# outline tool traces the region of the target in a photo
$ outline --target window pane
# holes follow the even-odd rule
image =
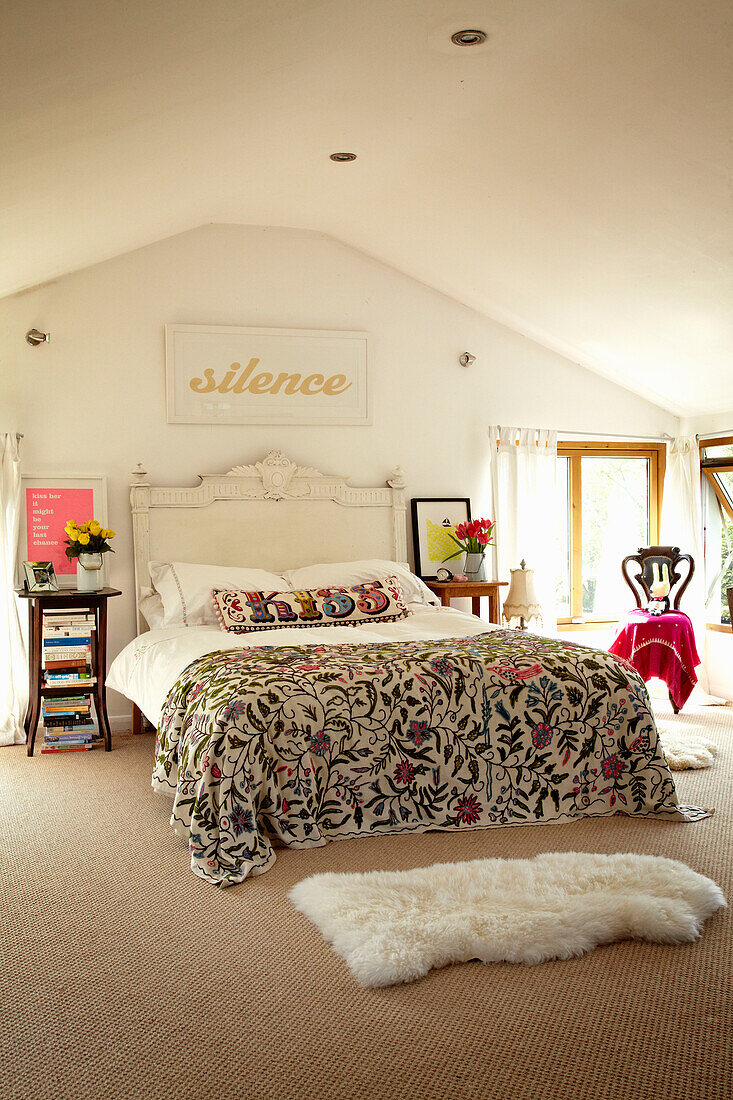
[[[733,457],[733,444],[726,444],[722,445],[718,445],[706,446],[702,448],[701,460],[716,458],[727,457]]]
[[[720,609],[720,621],[727,624],[731,624],[730,606],[728,600],[727,590],[733,587],[733,523],[727,515],[722,515],[721,554],[722,565],[719,589]]]
[[[733,587],[733,523],[723,509],[707,479],[702,478],[705,545],[705,579],[707,595],[707,620],[712,623],[731,623],[726,589]]]
[[[633,604],[633,598],[621,574],[621,562],[626,555],[635,553],[639,547],[649,545],[649,462],[647,458],[583,456],[581,464],[582,492],[582,614],[596,618],[619,619]]]
[[[559,551],[558,555],[559,569],[555,592],[556,611],[558,618],[569,618],[571,613],[570,594],[571,590],[570,535],[571,510],[570,505],[570,482],[569,475],[570,463],[568,457],[557,457],[557,504]]]
[[[733,472],[726,470],[717,470],[712,472],[715,480],[721,490],[723,495],[727,501],[730,508],[733,510]]]

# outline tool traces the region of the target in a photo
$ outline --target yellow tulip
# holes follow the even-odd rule
[[[79,543],[83,545],[87,545],[90,541],[90,537],[88,533],[82,531],[79,533],[78,538]]]
[[[108,529],[107,536],[105,537],[110,538],[114,538],[116,534],[114,530]]]
[[[89,530],[90,534],[96,536],[100,534],[102,530],[101,526],[98,521],[94,520],[89,524]]]

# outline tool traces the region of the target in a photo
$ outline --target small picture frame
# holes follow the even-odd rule
[[[44,561],[24,561],[23,566],[27,588],[31,592],[57,591],[59,586],[52,560]]]
[[[446,564],[455,574],[461,550],[449,536],[460,523],[471,521],[470,498],[411,498],[413,540],[416,572],[424,580],[437,580],[437,569]]]

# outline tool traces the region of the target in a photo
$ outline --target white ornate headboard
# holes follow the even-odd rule
[[[260,463],[235,467],[225,474],[200,476],[200,485],[189,488],[151,486],[141,465],[134,473],[135,481],[131,488],[138,632],[146,628],[139,609],[140,591],[149,585],[148,560],[251,566],[279,572],[317,562],[344,561],[376,557],[406,561],[406,515],[403,474],[397,466],[384,487],[360,488],[348,486],[346,478],[325,475],[312,467],[300,467],[277,451],[271,451]]]

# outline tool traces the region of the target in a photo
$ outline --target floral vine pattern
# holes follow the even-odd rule
[[[438,829],[458,830],[621,813],[680,818],[674,785],[661,750],[644,683],[630,665],[615,656],[571,643],[501,629],[474,637],[435,641],[245,648],[208,654],[189,665],[168,696],[158,732],[153,786],[174,792],[173,824],[188,835],[193,871],[210,881],[229,885],[266,870],[276,859],[272,841],[295,847],[314,847],[340,837]]]

